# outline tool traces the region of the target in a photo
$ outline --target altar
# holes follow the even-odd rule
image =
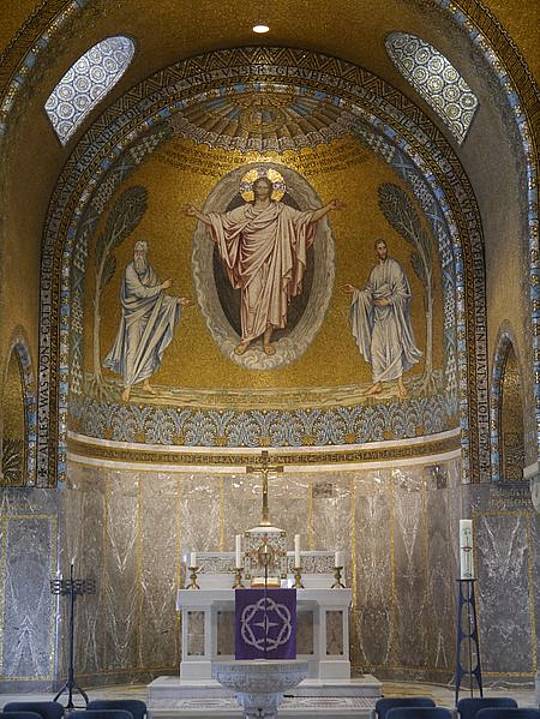
[[[303,588],[297,590],[296,657],[309,663],[309,679],[349,679],[351,674],[349,655],[349,614],[352,598],[351,589],[332,589],[334,552],[303,552],[301,556],[304,569],[302,576]],[[177,610],[181,612],[181,637],[182,659],[180,663],[180,678],[188,680],[211,679],[213,662],[234,659],[234,613],[235,591],[232,587],[234,553],[199,553],[199,561],[203,570],[198,576],[199,590],[180,589],[177,594]],[[293,552],[288,552],[289,574],[283,585],[293,585]]]

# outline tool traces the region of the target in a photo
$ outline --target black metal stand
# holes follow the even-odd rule
[[[457,615],[456,671],[455,676],[456,683],[455,700],[457,706],[462,679],[467,676],[469,680],[470,696],[474,697],[473,678],[476,679],[478,689],[481,697],[483,697],[483,692],[478,631],[476,612],[474,584],[476,579],[458,579],[459,589]],[[461,661],[461,648],[466,641],[467,659],[467,668],[464,667]],[[463,627],[463,616],[466,611],[466,631]]]
[[[69,596],[70,603],[69,624],[69,658],[68,677],[65,683],[55,696],[53,701],[57,701],[62,694],[68,693],[68,702],[65,708],[70,709],[75,708],[73,702],[73,694],[78,692],[83,698],[86,706],[88,703],[88,697],[84,690],[76,684],[74,673],[74,627],[75,607],[76,597],[88,594],[94,594],[96,589],[94,579],[74,579],[73,574],[74,566],[72,562],[70,570],[70,578],[65,580],[61,578],[50,580],[50,590],[53,595]]]

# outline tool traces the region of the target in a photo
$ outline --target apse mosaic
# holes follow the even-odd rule
[[[325,61],[323,73],[310,69],[310,86],[289,86],[291,91],[309,95],[316,75],[327,89],[338,82],[342,95],[336,99],[331,92],[320,92],[320,98],[352,111],[352,131],[326,143],[346,142],[349,135],[359,144],[356,152],[348,146],[330,173],[317,153],[324,145],[280,152],[240,151],[211,148],[219,157],[217,164],[205,157],[198,167],[194,147],[207,153],[209,147],[179,131],[174,142],[191,141],[188,150],[173,145],[166,136],[167,127],[175,135],[173,120],[190,105],[179,97],[193,96],[198,80],[186,84],[181,78],[192,71],[189,61],[160,77],[159,83],[167,83],[167,107],[144,108],[147,117],[96,168],[87,191],[79,198],[69,225],[65,251],[72,247],[73,273],[63,297],[59,352],[72,358],[69,385],[65,362],[60,365],[60,386],[70,390],[71,427],[75,430],[88,422],[82,406],[89,399],[106,419],[105,434],[110,434],[113,420],[142,407],[150,422],[157,422],[161,409],[195,412],[198,424],[208,421],[210,407],[222,412],[234,430],[221,437],[205,429],[203,442],[208,446],[222,446],[240,434],[246,410],[251,421],[273,422],[287,436],[291,393],[303,396],[299,406],[310,408],[310,417],[324,410],[324,433],[331,445],[339,435],[331,427],[344,408],[362,414],[364,406],[373,406],[384,427],[384,439],[411,437],[411,429],[394,431],[402,410],[409,416],[417,396],[434,406],[442,399],[447,426],[455,427],[456,411],[467,414],[467,400],[457,403],[460,372],[466,372],[464,343],[457,344],[456,336],[465,336],[473,348],[483,337],[482,311],[484,296],[474,275],[474,311],[480,324],[466,325],[463,305],[458,299],[463,276],[460,233],[437,178],[426,172],[424,161],[409,142],[359,106],[343,99],[343,93],[359,93],[367,100],[360,76],[336,78],[344,69],[340,60]],[[320,330],[303,355],[285,366],[249,372],[248,380],[237,373],[247,371],[230,360],[225,371],[219,343],[206,344],[201,363],[194,363],[189,352],[194,347],[200,351],[209,338],[191,283],[191,251],[174,264],[167,255],[193,239],[194,225],[187,228],[181,206],[191,204],[201,211],[213,188],[233,169],[251,163],[279,163],[303,176],[324,204],[332,199],[344,202],[347,211],[377,205],[378,223],[371,228],[371,252],[362,263],[366,277],[344,277],[340,286],[341,267],[336,264],[332,300]],[[134,257],[134,242],[145,242],[160,284],[172,279],[172,269],[181,268],[175,297],[186,300],[166,346],[159,345],[163,357],[158,371],[147,380],[133,384],[128,397],[122,398],[124,377],[109,367],[103,368],[106,382],[96,387],[97,393],[88,392],[89,356],[88,307],[84,308],[83,295],[94,296],[90,270],[96,231],[101,233],[108,214],[123,188],[118,185],[128,177],[148,191],[149,207],[129,242],[119,248],[116,273],[104,292],[114,292],[101,339],[102,351],[109,354],[120,329],[119,296],[122,272]],[[374,383],[371,363],[361,354],[349,322],[350,297],[341,288],[348,283],[360,291],[376,259],[374,243],[382,227],[390,227],[393,234],[390,254],[403,269],[411,290],[411,347],[422,353],[420,360],[403,370],[403,390],[397,380],[385,381],[370,396],[364,393]],[[411,248],[385,217],[379,202],[378,187],[387,184],[402,185],[426,226],[437,249],[435,262],[437,317],[433,324],[436,359],[425,383],[426,318],[423,300],[425,287],[410,261]],[[275,64],[258,64],[252,76],[267,77],[276,85],[281,65],[289,55],[293,64],[288,71],[296,77],[303,59],[295,51],[281,50]],[[172,222],[167,238],[150,237],[145,227],[157,204],[175,189],[174,212],[162,204],[158,224]],[[234,83],[218,52],[214,69],[212,55],[205,66],[215,85],[195,99],[198,103],[209,98],[222,78],[225,93]],[[360,186],[353,195],[352,185],[375,157],[383,158],[390,172],[370,185],[370,193]],[[144,172],[156,161],[164,178],[171,168],[190,170],[179,183],[161,183],[159,198]],[[327,218],[337,246],[355,228],[361,237],[363,228],[354,220],[343,235],[344,213],[340,211]],[[470,206],[465,227],[460,221],[461,232],[471,233],[473,257],[477,258],[480,236],[473,233],[476,210]],[[381,112],[402,115],[388,100],[370,96]],[[108,133],[122,129],[122,109],[107,121]],[[46,296],[42,303],[45,325],[57,312]],[[57,466],[62,476],[65,459],[65,439],[61,436]],[[59,396],[60,425],[64,427],[67,393]],[[249,64],[253,49],[238,50],[238,61]],[[268,439],[261,424],[253,443],[263,446]],[[414,423],[414,436],[422,435],[426,426],[419,415]],[[467,432],[461,441],[466,472],[469,443]],[[46,460],[44,438],[40,438],[42,470]],[[53,217],[46,233],[50,237],[59,223]],[[343,315],[333,300],[340,295],[345,304]],[[98,139],[101,128],[99,121],[88,137]],[[347,373],[347,383],[335,375],[336,368]],[[152,255],[165,249],[164,264]],[[478,451],[474,425],[471,452]],[[349,259],[347,269],[358,266],[358,258]],[[302,443],[313,444],[313,434],[307,433]],[[53,257],[44,253],[44,272]],[[70,198],[71,189],[65,188],[60,201]],[[250,353],[263,343],[264,337],[253,343]],[[452,173],[453,164],[444,163],[444,172]],[[347,432],[346,441],[355,441],[355,433]],[[43,353],[50,341],[42,335]],[[268,61],[279,51],[268,49]],[[475,386],[480,396],[484,390],[482,383]],[[144,441],[139,429],[134,441]],[[465,193],[459,202],[470,204]],[[171,86],[180,99],[171,98]],[[345,337],[352,347],[344,351]],[[345,257],[336,252],[336,263]],[[105,436],[97,427],[94,436]],[[328,343],[328,331],[336,341]],[[352,174],[353,164],[361,174]],[[242,65],[239,77],[246,74]],[[323,404],[317,401],[326,393]]]
[[[393,32],[386,38],[386,46],[389,56],[402,74],[422,97],[437,113],[454,134],[460,144],[464,141],[478,106],[478,100],[464,79],[446,57],[435,48],[417,36],[399,32]]]
[[[121,441],[194,446],[291,446],[359,443],[441,432],[455,426],[455,391],[445,391],[445,373],[456,371],[450,365],[454,326],[444,329],[441,297],[450,290],[442,280],[439,242],[425,216],[398,176],[351,135],[302,152],[274,153],[273,160],[250,153],[238,160],[236,153],[195,145],[180,134],[164,142],[104,207],[103,218],[88,239],[85,307],[82,380],[71,401],[71,427],[79,433]],[[325,154],[349,160],[324,165]],[[391,337],[383,328],[391,311]]]

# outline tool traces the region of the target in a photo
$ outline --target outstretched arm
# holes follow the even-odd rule
[[[193,216],[208,226],[211,226],[211,223],[209,217],[203,213],[194,206],[190,205],[185,208],[185,213],[189,216]]]
[[[333,199],[326,205],[314,211],[312,215],[311,222],[316,223],[332,210],[341,209],[344,207],[344,203],[337,199]]]

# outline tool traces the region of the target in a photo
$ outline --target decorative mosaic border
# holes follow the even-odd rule
[[[511,346],[514,350],[521,369],[522,365],[518,352],[518,345],[513,332],[508,323],[503,323],[498,333],[492,365],[491,404],[490,408],[491,420],[491,452],[492,472],[491,477],[493,481],[500,481],[504,479],[501,475],[502,464],[500,434],[502,427],[501,405],[502,395],[502,383],[506,359]],[[523,371],[521,377],[523,381]]]
[[[419,113],[418,117],[429,131],[437,137],[437,147],[429,147],[431,158],[425,160],[418,150],[382,120],[355,104],[349,103],[352,111],[360,117],[367,119],[378,131],[384,133],[390,142],[396,143],[403,153],[412,156],[412,164],[421,167],[425,178],[431,186],[444,214],[448,217],[447,224],[452,235],[454,251],[460,256],[460,235],[472,237],[476,242],[476,254],[474,280],[477,285],[477,291],[471,302],[471,321],[465,322],[464,288],[458,291],[457,311],[462,320],[458,322],[458,336],[468,334],[471,338],[468,370],[473,386],[477,384],[475,363],[471,359],[475,354],[474,348],[485,346],[485,305],[483,293],[483,257],[478,214],[470,199],[465,200],[466,212],[462,221],[458,224],[453,221],[449,204],[445,199],[444,189],[435,181],[434,168],[429,163],[433,157],[441,166],[439,172],[454,175],[453,168],[459,171],[459,178],[452,177],[454,184],[468,183],[462,169],[454,157],[453,164],[443,158],[440,147],[447,145]],[[80,197],[83,202],[74,211],[70,227],[65,222],[69,215],[62,218],[57,212],[49,224],[43,258],[43,276],[51,276],[51,270],[57,262],[58,254],[51,245],[51,240],[67,233],[68,243],[64,248],[65,267],[62,273],[64,287],[62,293],[64,308],[61,313],[61,336],[63,343],[61,348],[60,385],[61,390],[57,409],[53,404],[51,414],[60,413],[60,439],[64,435],[67,418],[65,412],[65,400],[62,396],[62,390],[68,388],[67,362],[61,360],[68,355],[69,311],[70,291],[68,261],[71,255],[72,243],[77,234],[77,224],[83,217],[85,204],[104,172],[113,166],[112,158],[120,156],[125,149],[138,136],[133,121],[128,125],[126,138],[111,151],[111,143],[108,147],[107,159],[102,160],[98,169],[94,164],[92,176],[88,178],[88,185]],[[379,112],[396,122],[396,116],[401,116],[408,135],[412,135],[410,113],[406,116],[387,100],[373,95],[372,89],[359,88],[347,79],[338,79],[328,72],[328,60],[324,59],[326,72],[318,73],[311,68],[305,72],[319,87],[323,84],[335,91],[336,83],[351,96],[367,98],[375,103]],[[116,106],[96,123],[79,146],[81,152],[90,140],[95,148],[99,148],[106,138],[109,142],[120,122],[116,115],[119,109],[124,109],[128,98],[124,97],[120,107]],[[268,77],[279,76],[282,83],[284,78],[277,65],[254,65],[253,57],[248,64],[249,55],[259,55],[261,51],[256,48],[228,51],[225,55],[229,61],[237,54],[239,60],[247,60],[234,68],[241,79],[252,73],[259,77],[266,73]],[[191,60],[167,71],[174,77],[168,77],[166,71],[160,76],[166,86],[169,101],[175,85],[182,90],[191,90],[199,79],[189,76]],[[144,121],[141,131],[147,131],[171,115],[173,109],[170,104],[164,108],[156,101],[152,106],[144,108],[148,119]],[[286,59],[286,73],[296,77],[302,69],[293,67],[298,55],[302,61],[306,55],[297,51],[274,48],[264,50],[266,56],[275,54],[283,63]],[[45,313],[42,317],[42,327],[51,327],[54,290],[53,283],[59,274],[52,271],[51,284],[47,284],[43,297],[43,306]],[[354,73],[368,85],[375,81],[386,89],[381,81],[355,67],[334,59],[335,71]],[[77,178],[69,177],[70,161],[66,170],[66,178],[56,202],[52,206],[65,204]],[[225,73],[221,61],[215,71],[202,73],[202,81],[208,82],[208,76],[233,83],[232,66]],[[462,428],[465,436],[469,434],[469,419],[467,413],[468,400],[464,393],[459,404],[462,414]],[[43,356],[48,360],[52,349],[49,345],[50,331],[41,334]],[[472,402],[486,408],[485,427],[484,432],[488,433],[487,398],[487,386],[479,389],[485,393],[478,403]],[[197,67],[200,74],[202,61],[211,64],[224,53],[214,53],[209,56],[197,59]],[[465,368],[465,342],[458,344],[458,362]],[[65,464],[65,445],[60,445],[59,468],[61,475]],[[456,277],[463,278],[463,263],[458,259],[456,266]],[[473,436],[473,455],[479,456],[479,438]],[[56,469],[53,465],[49,467],[49,457],[43,458],[43,472]],[[481,462],[481,468],[484,473],[489,470],[489,454]],[[431,144],[425,132],[418,130],[424,146]],[[181,109],[187,100],[176,99],[173,108]],[[464,187],[460,196],[467,199],[472,194]],[[50,366],[42,367],[45,376],[56,368]],[[43,437],[43,452],[48,454],[48,441]],[[465,458],[468,453],[468,443],[465,439],[463,446]],[[187,74],[189,79],[179,80],[177,75],[181,69],[183,78]],[[129,117],[136,117],[136,109],[130,108]],[[331,94],[333,101],[348,102]],[[476,411],[472,411],[472,418],[475,424]],[[81,171],[80,157],[77,170]],[[371,83],[366,83],[366,74]],[[49,416],[49,406],[45,410]],[[396,93],[389,89],[388,94]],[[76,154],[72,162],[78,159]],[[99,130],[104,130],[102,137]]]
[[[71,461],[100,460],[115,461],[121,463],[141,463],[153,465],[175,465],[199,467],[225,466],[232,467],[242,467],[261,464],[262,458],[260,454],[240,450],[217,453],[208,448],[206,452],[195,451],[195,447],[176,447],[176,452],[166,445],[163,450],[143,444],[135,445],[119,442],[110,442],[98,439],[93,442],[89,437],[70,436],[68,445]],[[415,460],[420,464],[423,457],[430,458],[452,452],[460,448],[460,437],[458,432],[446,432],[446,433],[423,438],[424,442],[384,442],[371,447],[364,445],[357,448],[350,446],[345,449],[328,446],[325,451],[320,448],[280,447],[271,450],[271,461],[284,466],[299,465],[338,465],[356,463],[408,460]]]
[[[21,326],[17,326],[13,333],[7,354],[8,363],[13,351],[16,355],[21,371],[21,375],[23,386],[24,412],[25,456],[26,463],[25,472],[25,484],[30,485],[35,484],[36,455],[37,439],[37,409],[34,373],[26,334]]]

